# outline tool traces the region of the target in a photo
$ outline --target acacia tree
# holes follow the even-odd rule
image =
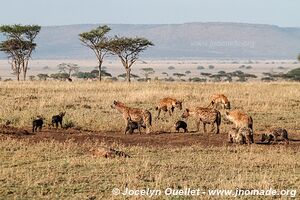
[[[140,70],[142,70],[146,80],[150,79],[149,78],[149,75],[156,73],[155,72],[153,68],[143,68]]]
[[[37,25],[4,25],[0,27],[0,31],[6,36],[6,40],[0,43],[0,50],[7,54],[9,60],[10,60],[13,73],[17,75],[17,79],[19,82],[21,72],[23,72],[23,78],[25,81],[28,69],[28,63],[31,56],[36,47],[36,43],[33,42],[40,31],[41,27]]]
[[[84,46],[86,46],[92,50],[96,56],[98,61],[99,76],[99,80],[100,82],[102,78],[101,69],[104,58],[108,51],[108,46],[107,48],[108,43],[108,39],[106,36],[106,34],[112,29],[106,25],[102,26],[100,26],[88,32],[84,32],[80,34],[79,33],[80,39]]]
[[[72,73],[77,73],[79,70],[79,68],[77,64],[69,63],[62,63],[58,65],[59,72],[62,73],[67,73],[69,76],[70,79]]]
[[[122,64],[126,71],[126,78],[127,82],[130,82],[131,66],[138,60],[139,56],[140,53],[147,49],[147,47],[151,46],[154,44],[148,40],[144,38],[138,38],[119,37],[115,36],[112,40],[110,40],[108,47],[112,54],[117,55],[120,59]]]

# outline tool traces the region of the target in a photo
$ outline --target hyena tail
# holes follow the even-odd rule
[[[250,122],[248,126],[248,129],[249,127],[252,131],[253,133],[253,120],[251,116],[250,118]]]
[[[130,156],[124,152],[120,151],[118,151],[114,150],[116,156],[127,158],[131,158],[131,156]]]
[[[219,127],[221,124],[221,114],[218,110],[217,115],[217,117],[216,122]]]
[[[152,126],[152,116],[150,111],[146,110],[144,114],[144,119],[143,119],[146,126]]]

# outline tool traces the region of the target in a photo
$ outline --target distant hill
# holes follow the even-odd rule
[[[271,59],[295,59],[297,54],[300,53],[300,28],[286,28],[270,25],[249,24],[235,23],[187,23],[183,24],[145,25],[138,25],[116,24],[108,25],[112,28],[111,35],[132,36],[139,36],[148,38],[156,45],[150,48],[144,53],[143,57],[152,58],[221,58]],[[88,58],[92,56],[91,52],[87,48],[82,46],[78,38],[78,34],[96,27],[97,25],[86,24],[88,25],[81,25],[51,26],[43,27],[37,39],[38,47],[33,57],[44,59],[67,58]],[[0,57],[4,59],[4,55],[0,53]]]

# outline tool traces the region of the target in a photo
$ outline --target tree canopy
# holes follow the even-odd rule
[[[101,69],[103,61],[105,56],[108,53],[109,49],[108,47],[109,43],[107,35],[106,37],[107,33],[112,29],[106,25],[102,26],[100,26],[87,32],[84,32],[80,34],[79,35],[81,43],[91,49],[93,51],[97,58],[98,62],[99,80],[101,81],[102,76],[100,72],[102,71]]]
[[[139,54],[148,48],[148,47],[153,45],[153,43],[148,40],[144,38],[140,38],[136,37],[137,38],[121,37],[116,36],[111,40],[110,41],[108,47],[111,52],[111,53],[116,55],[120,58],[121,62],[124,67],[126,71],[126,78],[129,83],[130,81],[131,66],[138,60],[139,56]]]
[[[18,81],[22,71],[23,73],[23,78],[25,81],[28,68],[28,62],[31,57],[32,53],[35,49],[37,45],[34,42],[34,40],[40,31],[41,27],[37,25],[4,25],[0,27],[0,31],[6,38],[6,40],[0,43],[0,50],[7,54],[8,58],[11,62],[11,66],[14,74],[16,74]]]

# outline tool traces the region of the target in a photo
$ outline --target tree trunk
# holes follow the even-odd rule
[[[23,75],[23,79],[25,82],[26,78],[27,72],[28,61],[26,60],[27,61],[23,61],[22,65]]]
[[[130,68],[126,68],[126,79],[129,84],[131,82],[130,77],[130,73],[131,69]]]
[[[99,61],[98,69],[99,71],[99,80],[101,83],[102,77],[101,71],[102,65],[102,61]]]

